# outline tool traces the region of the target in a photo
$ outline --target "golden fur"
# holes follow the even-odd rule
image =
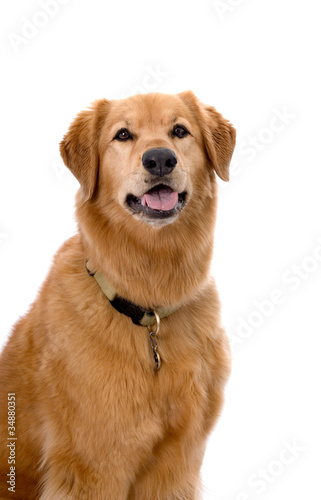
[[[123,500],[194,500],[200,497],[200,472],[206,441],[222,407],[224,387],[230,372],[229,346],[220,322],[220,305],[214,282],[209,276],[217,202],[215,172],[224,180],[228,180],[228,168],[235,142],[235,130],[214,108],[200,103],[191,91],[175,95],[153,94],[140,95],[117,101],[98,100],[90,108],[77,116],[61,144],[63,160],[80,182],[76,205],[79,233],[68,240],[57,253],[47,278],[30,310],[15,326],[1,356],[0,445],[0,498],[56,500],[64,499]],[[143,217],[133,216],[125,207],[126,193],[140,190],[146,176],[140,160],[144,152],[153,147],[166,147],[175,151],[178,162],[173,174],[173,184],[188,191],[187,204],[175,220],[150,224]],[[147,309],[170,305],[180,305],[179,309],[160,322],[159,347],[162,363],[161,370],[155,373],[147,328],[134,325],[130,319],[113,308],[93,278],[86,273],[85,263],[89,258],[121,296]],[[8,493],[7,392],[16,393],[16,450],[16,494]],[[133,141],[123,142],[112,140],[120,127],[129,127],[135,134]],[[177,121],[189,128],[190,134],[181,140],[168,132]]]

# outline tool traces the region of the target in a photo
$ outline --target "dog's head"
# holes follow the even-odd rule
[[[214,172],[224,180],[228,180],[228,170],[235,143],[235,129],[212,107],[206,106],[199,102],[192,92],[188,91],[175,95],[170,95],[154,93],[134,96],[123,100],[108,101],[104,99],[95,102],[90,109],[78,114],[60,145],[63,160],[81,184],[82,202],[92,202],[99,197],[108,206],[117,205],[120,214],[127,217],[129,212],[135,219],[157,226],[163,226],[176,220],[184,209],[193,201],[213,197],[215,181]]]

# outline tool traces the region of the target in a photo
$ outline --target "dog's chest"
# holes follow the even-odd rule
[[[162,425],[166,431],[170,431],[179,432],[183,429],[186,433],[196,422],[201,425],[208,405],[208,392],[206,389],[207,381],[205,376],[193,371],[179,371],[167,373],[164,365],[162,374],[161,371],[156,375],[158,379],[152,390],[153,407],[155,411],[154,416],[160,419]]]

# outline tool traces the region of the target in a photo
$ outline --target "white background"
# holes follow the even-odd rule
[[[227,388],[224,412],[209,442],[203,468],[204,498],[219,500],[296,500],[321,498],[320,469],[321,440],[320,429],[320,278],[321,274],[320,119],[320,49],[319,2],[290,0],[215,0],[153,2],[144,0],[113,2],[70,0],[46,17],[40,0],[1,2],[1,183],[0,187],[1,339],[3,344],[15,320],[27,310],[47,272],[52,256],[61,243],[75,231],[73,200],[78,184],[59,159],[58,144],[75,114],[97,98],[117,98],[139,92],[156,91],[172,93],[191,89],[205,102],[213,105],[237,127],[238,142],[232,166],[233,174],[229,184],[221,183],[213,269],[223,305],[223,320],[232,342],[233,372]],[[26,31],[30,39],[18,40]],[[35,26],[26,28],[27,20]]]

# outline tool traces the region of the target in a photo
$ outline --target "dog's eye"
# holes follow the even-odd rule
[[[133,138],[132,134],[125,128],[121,128],[116,134],[114,138],[115,140],[122,141],[126,141]]]
[[[182,125],[175,125],[174,130],[173,128],[172,134],[173,136],[177,136],[178,138],[182,138],[189,134],[189,131]]]

